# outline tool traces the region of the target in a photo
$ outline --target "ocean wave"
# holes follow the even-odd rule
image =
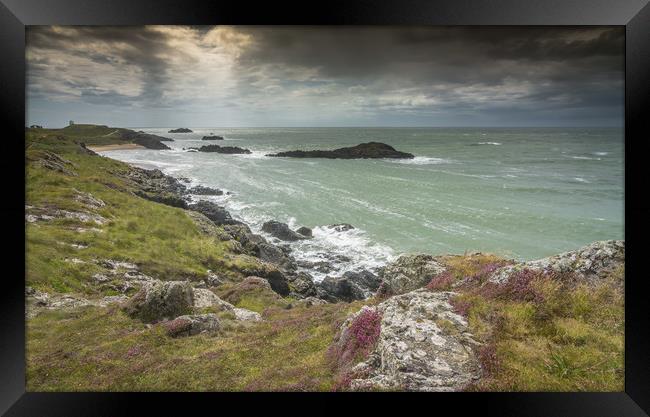
[[[487,141],[485,142],[477,142],[476,145],[492,145],[499,146],[503,144],[499,142],[493,142]]]
[[[572,178],[576,181],[581,183],[585,183],[589,184],[591,182],[583,178],[579,177],[574,177],[576,178]]]
[[[603,159],[601,158],[589,157],[585,156],[570,156],[571,159],[582,160],[597,160],[599,161]]]
[[[362,229],[357,228],[346,231],[338,232],[325,226],[317,226],[312,229],[313,238],[292,243],[293,250],[292,254],[298,263],[308,264],[314,262],[329,262],[332,268],[329,272],[321,272],[310,268],[300,267],[298,269],[310,274],[316,282],[320,282],[327,276],[342,276],[345,272],[358,271],[365,269],[376,272],[377,268],[381,267],[395,258],[394,251],[390,247],[373,242]],[[292,229],[298,227],[294,219],[289,219],[288,223]]]
[[[448,159],[431,157],[416,156],[415,158],[411,159],[385,159],[390,162],[403,164],[414,165],[431,165],[446,164],[453,163],[453,161]]]

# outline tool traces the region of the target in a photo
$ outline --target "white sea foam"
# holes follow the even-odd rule
[[[570,158],[580,160],[601,160],[601,158],[597,158],[584,156],[570,156]]]
[[[503,144],[499,142],[493,142],[487,141],[485,142],[478,142],[477,145],[493,145],[498,146]]]
[[[579,177],[575,177],[574,180],[578,182],[585,183],[589,183],[591,182],[583,178]]]
[[[403,164],[414,165],[428,165],[449,164],[454,162],[448,159],[431,157],[416,156],[415,158],[411,159],[385,159],[390,162]]]

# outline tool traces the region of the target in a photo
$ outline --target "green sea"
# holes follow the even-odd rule
[[[439,254],[486,251],[524,260],[534,259],[577,248],[596,240],[624,239],[624,145],[623,128],[192,128],[193,133],[179,134],[167,133],[170,128],[136,128],[147,132],[173,138],[172,151],[132,150],[103,152],[107,156],[147,168],[158,168],[170,175],[189,178],[193,184],[220,188],[232,194],[216,197],[206,197],[226,206],[234,217],[247,222],[254,231],[259,231],[263,222],[272,219],[288,223],[293,227],[306,226],[314,229],[314,239],[290,244],[297,260],[327,260],[333,255],[345,255],[350,261],[340,263],[335,274],[348,270],[379,267],[403,252]],[[298,149],[332,149],[376,140],[417,156],[411,160],[346,160],[271,158],[266,153]],[[188,152],[182,149],[212,143],[251,149],[251,155],[229,155],[213,153]],[[336,232],[324,226],[337,223],[351,223],[356,229],[346,232]],[[200,141],[201,137],[210,134],[225,136],[223,141]]]

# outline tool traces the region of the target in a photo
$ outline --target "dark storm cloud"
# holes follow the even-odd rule
[[[213,115],[203,123],[209,125],[216,115],[255,124],[252,116],[266,115],[259,120],[287,120],[287,114],[306,125],[317,123],[370,124],[382,120],[416,117],[420,124],[457,124],[461,121],[490,118],[501,123],[510,115],[527,124],[552,124],[554,119],[565,121],[575,115],[575,121],[590,120],[622,123],[624,31],[620,28],[607,27],[147,27],[38,27],[27,30],[29,97],[52,102],[66,98],[96,104],[175,111],[179,113],[202,110]]]

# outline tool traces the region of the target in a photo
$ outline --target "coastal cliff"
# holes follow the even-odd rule
[[[27,191],[26,210],[27,266],[27,385],[29,390],[225,390],[416,390],[428,391],[507,390],[614,391],[623,388],[623,311],[624,241],[604,241],[539,261],[520,262],[481,252],[461,255],[405,254],[378,271],[356,271],[314,282],[308,270],[328,265],[298,265],[292,250],[281,243],[310,239],[312,230],[304,227],[294,230],[277,221],[269,221],[259,233],[253,233],[250,226],[234,218],[225,208],[200,197],[221,192],[207,187],[192,188],[158,170],[143,170],[96,154],[85,147],[89,143],[121,143],[128,134],[102,127],[96,130],[28,130],[26,134]]]

